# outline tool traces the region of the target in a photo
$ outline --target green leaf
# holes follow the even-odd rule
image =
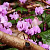
[[[50,22],[48,24],[47,22],[49,29],[50,27]]]
[[[15,22],[15,20],[11,20],[7,22],[11,22],[13,25]]]
[[[22,11],[28,11],[28,10],[22,7],[18,7],[17,9],[16,7],[16,11],[19,11],[17,10],[21,11],[22,14]]]
[[[45,12],[44,14],[43,12],[42,17],[45,18],[46,16]]]
[[[28,14],[35,14],[35,11],[32,11]]]
[[[41,32],[39,35],[42,37],[43,43],[50,45],[50,30],[44,32]]]
[[[34,18],[34,16],[28,16],[30,17],[25,17],[22,19],[29,19],[29,18],[33,20]]]
[[[19,19],[19,18],[15,20],[11,20],[7,22],[11,22],[13,24],[17,23]]]
[[[18,19],[20,18],[16,19],[16,23],[20,20]]]
[[[4,49],[7,50],[19,50],[15,48],[10,48],[8,49]]]
[[[50,22],[50,14],[47,14],[45,20],[45,22],[48,22],[46,23]]]
[[[43,31],[43,23],[38,26],[42,29],[40,30]]]

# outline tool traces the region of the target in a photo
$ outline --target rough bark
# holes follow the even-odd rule
[[[25,46],[28,47],[30,46],[31,48],[31,50],[45,50],[45,49],[41,47],[30,42],[26,40],[21,39],[17,37],[4,33],[0,31],[0,42],[5,43],[5,44],[10,46],[13,47],[23,50],[25,47]],[[26,45],[26,43],[30,44],[31,45]]]
[[[11,29],[13,33],[12,35],[20,38],[21,39],[27,39],[28,37],[28,35],[23,32],[21,32],[14,28],[11,28]]]

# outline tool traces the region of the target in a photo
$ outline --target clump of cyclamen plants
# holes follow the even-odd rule
[[[41,33],[41,27],[40,29],[39,25],[44,22],[42,21],[41,21],[37,18],[39,17],[34,17],[34,19],[33,20],[29,18],[30,19],[26,19],[20,20],[15,24],[17,24],[16,27],[18,30],[19,31],[24,31],[27,35],[31,35],[32,36],[38,34],[36,33]],[[11,10],[12,9],[9,4],[8,2],[4,2],[3,5],[0,5],[0,31],[1,31],[8,34],[12,35],[13,33],[11,32],[13,32],[10,28],[12,27],[12,23],[10,22],[8,22],[7,11],[7,10]],[[42,15],[44,12],[44,8],[42,7],[36,7],[35,10],[35,15]],[[15,20],[15,21],[21,17],[22,16],[18,16],[20,15],[16,12],[14,12],[14,13],[9,15],[9,18],[10,16],[11,20]],[[39,40],[38,45],[48,50],[50,47],[50,45],[44,44],[40,41]],[[30,41],[31,43],[32,41],[32,43],[37,45],[37,41],[36,40],[34,41],[28,38],[29,39],[24,39]],[[24,3],[28,0],[18,0],[22,3]],[[50,2],[48,1],[50,0],[46,1],[48,3]]]

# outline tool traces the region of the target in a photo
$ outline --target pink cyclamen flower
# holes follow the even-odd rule
[[[12,26],[12,23],[10,22],[5,22],[4,25],[4,27],[8,28]]]
[[[0,22],[0,31],[3,27],[1,23]]]
[[[0,7],[0,14],[5,15],[7,14],[6,8],[5,10],[1,5]]]
[[[10,19],[14,19],[15,20],[19,18],[19,16],[16,11],[15,13],[14,11],[13,15],[11,14],[8,16],[12,18]]]
[[[32,19],[25,19],[25,21],[30,23],[31,24],[32,23]]]
[[[45,2],[49,3],[47,4],[50,4],[50,0],[49,0]]]
[[[43,21],[38,21],[40,20],[36,17],[35,17],[31,24],[33,26],[31,27],[36,26],[37,26],[41,24],[42,22]]]
[[[30,28],[30,24],[27,22],[26,23],[23,19],[23,21],[18,21],[17,26],[18,30],[20,31],[25,30],[25,32],[28,28],[29,26]]]
[[[6,30],[8,32],[6,33],[12,35],[12,30],[10,28]]]
[[[33,40],[29,39],[24,39],[27,40],[31,42],[32,42],[32,43],[37,45],[36,41],[34,42]]]
[[[42,44],[43,43],[39,41],[39,45],[41,46]]]
[[[43,7],[36,7],[35,10],[36,15],[40,15],[43,14],[43,10],[44,12]]]
[[[27,34],[30,35],[28,34],[33,35],[41,32],[41,28],[40,30],[39,26],[34,26],[34,27],[28,30]]]
[[[0,31],[1,31],[8,34],[12,35],[12,31],[9,27],[7,30],[4,26],[4,28],[1,28]]]
[[[4,6],[9,7],[9,3],[8,2],[4,2],[3,4]]]
[[[0,14],[0,23],[8,22],[8,20],[7,16],[2,16],[2,14]]]
[[[40,46],[46,49],[48,49],[48,46],[50,45],[44,44],[40,45]]]
[[[0,17],[0,23],[2,23],[6,22],[5,18],[4,17]]]
[[[4,2],[3,5],[6,9],[7,10],[11,10],[13,8],[11,8],[9,3],[8,2]]]
[[[40,31],[42,30],[38,27],[40,26],[34,26],[33,29],[35,34],[42,32]]]
[[[34,29],[32,28],[28,30],[27,34],[30,35],[28,34],[33,35],[34,35]]]
[[[18,0],[22,3],[24,3],[28,0]]]

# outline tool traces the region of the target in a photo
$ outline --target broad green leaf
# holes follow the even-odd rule
[[[17,10],[21,11],[22,14],[22,11],[28,11],[28,10],[22,7],[18,7],[17,9],[16,7],[16,11],[19,11]]]
[[[11,22],[13,24],[17,23],[19,19],[15,19],[17,20],[11,20],[7,22]]]
[[[50,30],[44,32],[41,32],[39,35],[42,37],[43,43],[50,45]]]
[[[4,49],[7,50],[19,50],[15,48],[7,48],[9,49]]]
[[[34,18],[34,16],[28,16],[30,17],[25,17],[22,19],[29,19],[29,18],[33,20]]]
[[[35,11],[32,11],[28,14],[35,14]]]
[[[15,22],[15,20],[11,20],[7,22],[11,22],[13,25]]]
[[[18,19],[20,18],[16,19],[16,23],[20,20]]]

